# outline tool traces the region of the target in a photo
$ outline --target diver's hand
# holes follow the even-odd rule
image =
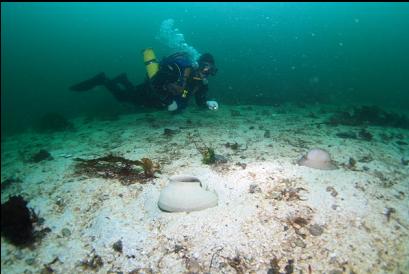
[[[217,110],[218,108],[218,103],[215,101],[207,101],[206,104],[210,110]]]
[[[168,111],[174,111],[178,109],[178,105],[177,105],[176,101],[172,100],[174,101],[169,105],[168,106]]]

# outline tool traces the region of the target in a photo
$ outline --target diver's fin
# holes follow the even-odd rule
[[[70,90],[80,92],[89,90],[99,85],[103,85],[106,81],[107,79],[104,73],[102,72],[93,77],[89,79],[74,85],[70,87]]]

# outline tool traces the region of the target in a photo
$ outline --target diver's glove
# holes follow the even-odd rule
[[[178,106],[175,100],[174,99],[170,105],[168,105],[168,111],[174,111],[178,109]]]
[[[206,104],[210,110],[217,110],[218,108],[218,103],[215,101],[206,101]]]

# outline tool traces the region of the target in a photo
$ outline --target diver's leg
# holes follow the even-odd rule
[[[132,83],[127,78],[126,74],[121,74],[113,79],[105,82],[105,86],[118,101],[124,102],[128,102],[132,103],[134,101],[138,94],[137,93],[136,87],[134,87]]]
[[[140,106],[158,108],[163,108],[164,106],[162,101],[153,90],[152,83],[147,79],[142,83],[138,85],[134,86],[129,80],[125,74],[121,74],[113,79],[106,81],[105,86],[113,95],[118,101],[131,103],[136,106]]]
[[[123,73],[119,75],[111,80],[110,81],[111,84],[118,85],[123,89],[128,90],[134,90],[135,88],[131,82],[130,82],[125,73]]]
[[[147,107],[150,108],[154,108],[159,109],[163,108],[167,105],[163,103],[163,99],[159,94],[153,87],[151,82],[148,78],[142,83],[140,84],[135,87],[135,95],[132,102],[134,105]]]
[[[157,99],[152,97],[150,82],[146,81],[141,84],[135,86],[130,82],[125,74],[121,74],[113,79],[106,82],[105,86],[113,95],[118,101],[130,103],[136,106],[156,107],[157,103]]]
[[[107,80],[106,75],[102,72],[87,80],[81,82],[70,87],[69,89],[73,91],[81,92],[83,91],[87,91],[95,87],[100,85],[104,85]]]
[[[97,86],[103,86],[107,88],[119,101],[132,101],[134,94],[134,88],[131,82],[127,79],[126,74],[122,74],[118,76],[111,80],[103,73],[100,73],[95,76],[91,78],[74,85],[70,87],[70,91],[71,90],[79,92],[87,91]]]

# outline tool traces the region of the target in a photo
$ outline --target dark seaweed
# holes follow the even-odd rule
[[[336,136],[344,139],[357,139],[356,133],[354,132],[340,132],[336,134]]]
[[[373,139],[373,135],[365,129],[361,129],[358,134],[358,135],[361,140],[370,141]]]
[[[1,234],[9,241],[16,246],[20,246],[31,245],[35,240],[33,223],[37,220],[37,217],[33,210],[27,207],[27,201],[25,201],[23,197],[19,196],[12,196],[8,201],[1,205]]]
[[[49,152],[43,149],[40,150],[40,151],[35,154],[30,158],[30,162],[36,163],[40,162],[44,160],[53,160],[53,158]]]
[[[334,125],[364,126],[365,125],[391,127],[409,129],[409,119],[405,115],[401,115],[394,113],[385,111],[380,108],[376,106],[363,106],[359,107],[354,107],[352,112],[348,112],[344,111],[334,114],[327,122],[327,124]]]
[[[21,179],[17,178],[10,177],[5,180],[1,182],[1,189],[2,191],[10,187],[12,184],[17,183],[21,183],[22,181]]]
[[[165,128],[164,131],[163,135],[164,134],[167,137],[171,137],[180,132],[180,130],[174,129]]]
[[[68,121],[65,117],[60,114],[56,113],[47,113],[34,125],[34,129],[39,132],[45,133],[50,132],[63,131],[67,130],[71,130],[74,128],[72,123]]]

